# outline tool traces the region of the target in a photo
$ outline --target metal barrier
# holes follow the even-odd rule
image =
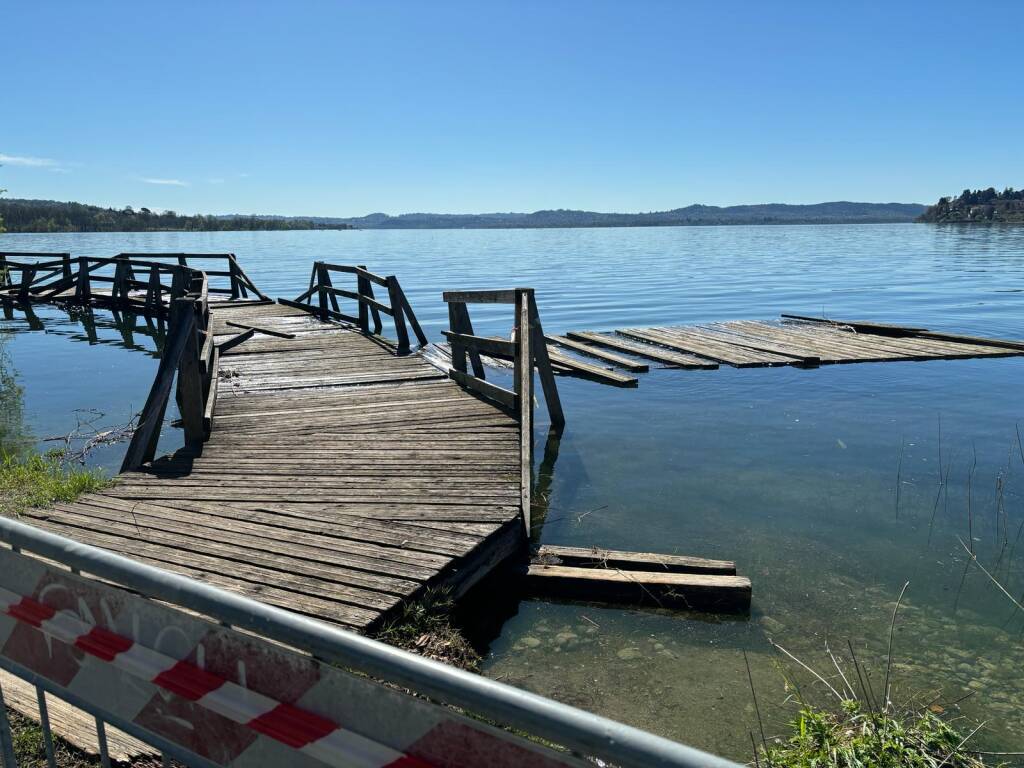
[[[320,765],[466,768],[486,764],[494,768],[584,766],[581,756],[600,758],[626,768],[738,768],[734,763],[553,701],[201,583],[7,519],[0,519],[0,539],[12,548],[0,548],[0,667],[96,717],[101,755],[106,753],[104,723],[109,723],[190,767]],[[0,751],[6,768],[17,768],[5,713],[0,704]],[[491,726],[480,719],[530,735],[531,739]],[[539,745],[537,738],[559,745],[565,752]],[[166,643],[171,635],[186,642]]]

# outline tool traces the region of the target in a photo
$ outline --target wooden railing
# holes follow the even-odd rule
[[[533,411],[534,393],[534,368],[539,374],[552,426],[556,431],[564,428],[565,420],[532,288],[519,288],[509,290],[444,292],[443,299],[448,305],[450,330],[444,332],[451,345],[452,365],[448,375],[462,386],[508,409],[518,420],[520,429],[521,461],[520,493],[525,533],[529,536],[531,520],[532,476],[534,448]],[[511,340],[475,335],[467,304],[513,304],[515,310]],[[514,361],[514,387],[511,391],[486,380],[481,354]],[[473,369],[472,375],[468,369],[467,358]]]
[[[279,299],[279,303],[302,309],[316,315],[323,320],[337,320],[355,325],[365,334],[380,335],[383,329],[381,314],[389,315],[393,320],[397,343],[397,351],[401,356],[411,351],[407,320],[420,345],[426,345],[428,341],[395,275],[383,277],[368,271],[365,266],[337,265],[318,261],[313,264],[308,289],[293,300]],[[356,281],[356,291],[338,288],[333,283],[332,274],[354,274]],[[339,299],[347,299],[357,302],[356,315],[341,312]],[[386,301],[377,300],[373,288],[375,284],[384,288],[387,294]]]
[[[205,273],[190,270],[191,274],[185,295],[171,299],[166,340],[157,373],[122,464],[121,471],[135,470],[154,458],[171,390],[176,378],[176,397],[187,447],[197,448],[208,438],[212,427],[213,411],[216,400],[220,349],[214,343],[213,330],[210,324],[209,293],[208,282]]]
[[[169,307],[168,300],[186,295],[188,275],[202,271],[209,278],[227,280],[223,285],[208,284],[207,293],[225,295],[235,301],[247,299],[250,293],[260,301],[270,301],[252,282],[238,264],[234,254],[141,254],[123,253],[113,257],[72,257],[68,254],[2,252],[0,256],[0,289],[6,296],[22,301],[60,301],[114,308],[121,308],[149,314],[165,314]],[[209,261],[223,262],[224,269],[206,269]],[[200,269],[195,262],[204,263]]]

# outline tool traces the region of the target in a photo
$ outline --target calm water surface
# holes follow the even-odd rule
[[[569,423],[558,450],[541,469],[548,510],[539,538],[547,543],[684,553],[733,559],[754,584],[754,609],[748,620],[529,601],[521,604],[491,645],[486,674],[741,760],[749,760],[749,732],[758,728],[742,653],[748,653],[767,731],[775,734],[793,711],[794,682],[805,697],[822,699],[825,689],[770,646],[769,638],[826,675],[836,676],[824,644],[848,661],[850,642],[881,697],[889,623],[900,588],[911,581],[893,637],[894,698],[917,696],[986,723],[982,738],[991,749],[1024,750],[1024,659],[1019,612],[978,568],[970,566],[960,541],[970,542],[983,565],[1019,599],[1024,588],[1024,542],[1015,550],[1024,520],[1024,451],[1018,439],[1024,359],[977,360],[697,372],[654,370],[632,391],[563,378],[559,382]],[[430,338],[438,340],[447,320],[442,289],[535,286],[546,331],[764,318],[790,312],[905,323],[993,336],[1024,337],[1024,229],[863,225],[843,226],[471,231],[0,235],[0,248],[105,255],[121,251],[232,251],[266,294],[290,297],[304,289],[313,259],[366,264],[376,272],[397,274]],[[35,443],[75,427],[77,409],[98,409],[114,425],[140,407],[153,376],[156,342],[141,322],[128,334],[103,312],[89,318],[41,308],[37,321],[0,320],[0,352],[4,365],[3,421]],[[479,332],[508,330],[507,307],[472,308]],[[123,446],[96,453],[93,462],[115,469]]]

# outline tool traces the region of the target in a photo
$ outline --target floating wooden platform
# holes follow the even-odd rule
[[[590,601],[733,613],[749,613],[752,590],[749,579],[737,575],[734,562],[675,555],[555,546],[541,546],[523,573],[527,588],[535,594]]]
[[[560,343],[572,343],[571,349],[582,354],[590,354],[614,365],[620,363],[603,351],[608,349],[638,358],[662,362],[665,366],[696,370],[715,369],[721,364],[739,368],[783,366],[812,367],[831,364],[1001,357],[1024,355],[1024,342],[947,333],[920,328],[869,322],[836,320],[783,314],[781,322],[749,321],[732,321],[689,326],[627,327],[608,333],[574,331],[551,340]]]
[[[398,356],[389,342],[312,316],[305,310],[273,303],[235,305],[221,302],[211,305],[211,328],[217,344],[255,327],[252,337],[220,355],[211,434],[201,449],[186,449],[119,476],[113,488],[25,514],[31,524],[276,605],[359,630],[371,630],[396,608],[428,586],[450,587],[459,595],[522,544],[521,449],[517,419],[464,390],[418,356]]]

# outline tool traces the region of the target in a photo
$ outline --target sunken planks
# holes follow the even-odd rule
[[[566,333],[566,338],[580,347],[590,346],[606,348],[658,361],[670,366],[694,369],[716,368],[720,364],[740,368],[782,366],[815,367],[819,365],[865,362],[913,361],[1024,355],[1024,342],[934,332],[926,329],[867,322],[849,322],[783,315],[785,322],[731,321],[689,326],[634,327],[618,329],[612,334],[579,331]]]
[[[519,426],[514,418],[466,392],[418,356],[397,356],[392,344],[280,304],[213,306],[212,329],[218,343],[254,328],[252,336],[220,354],[214,429],[201,451],[182,449],[135,472],[121,474],[111,488],[28,514],[40,527],[294,611],[359,630],[370,630],[428,586],[450,587],[458,595],[522,545]]]

